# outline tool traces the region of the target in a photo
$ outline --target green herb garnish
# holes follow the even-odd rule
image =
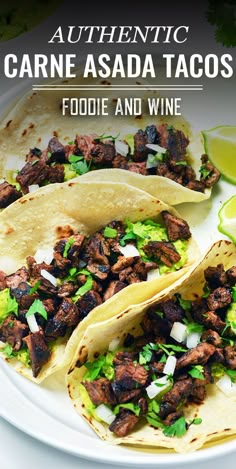
[[[36,281],[34,285],[35,286],[32,286],[29,292],[29,295],[32,295],[33,294],[37,291],[39,287],[41,282],[40,281]]]
[[[203,372],[204,374],[204,369],[202,365],[194,365],[196,366],[192,366],[192,367],[188,372],[188,374],[192,376],[192,377],[197,379],[204,380],[205,378]]]
[[[31,306],[26,314],[26,318],[27,318],[32,315],[37,313],[41,315],[46,321],[47,319],[47,312],[44,306],[42,301],[38,299],[35,299]]]
[[[69,251],[71,247],[74,243],[75,242],[74,238],[69,238],[65,245],[63,253],[63,257],[67,257]]]
[[[114,238],[116,237],[118,233],[116,229],[112,228],[107,226],[107,228],[106,226],[103,232],[104,237],[109,238]]]
[[[119,412],[121,408],[127,409],[131,411],[137,416],[139,416],[141,410],[139,406],[134,404],[135,403],[126,403],[124,404],[120,404],[116,405],[113,412],[117,415]]]

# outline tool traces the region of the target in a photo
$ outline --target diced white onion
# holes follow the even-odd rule
[[[39,331],[39,327],[38,325],[34,314],[33,314],[28,317],[26,317],[29,327],[31,332],[34,333]]]
[[[0,184],[4,183],[6,181],[3,177],[1,180],[0,178]]]
[[[151,270],[147,273],[147,281],[148,281],[159,278],[160,276],[160,272],[159,268]]]
[[[140,256],[138,249],[132,244],[126,244],[128,245],[124,246],[125,247],[119,246],[119,249],[122,254],[127,258],[131,257],[135,257]]]
[[[151,399],[155,398],[158,394],[162,392],[169,387],[170,383],[167,376],[164,376],[154,381],[148,386],[146,387],[146,391],[149,398]],[[162,386],[158,386],[158,384],[160,385]]]
[[[37,184],[33,184],[29,186],[29,191],[30,193],[35,191],[39,189],[39,185]]]
[[[114,338],[110,343],[108,349],[109,351],[113,352],[119,347],[120,343],[120,341],[121,339],[117,337],[118,338]]]
[[[109,425],[115,420],[116,416],[111,410],[109,407],[103,404],[100,404],[96,409],[96,415],[103,421]]]
[[[187,348],[191,349],[194,348],[200,343],[201,333],[197,332],[192,332],[187,335],[187,340],[186,342]]]
[[[177,360],[175,356],[171,355],[168,357],[163,370],[163,373],[167,375],[173,375],[175,370]]]
[[[152,168],[156,168],[158,164],[158,160],[154,157],[156,156],[152,154],[148,154],[147,160],[146,163],[146,168],[148,169]]]
[[[185,342],[185,341],[187,337],[187,327],[183,324],[180,322],[174,322],[174,323],[170,332],[170,336],[178,342],[180,343]]]
[[[124,156],[126,157],[129,151],[129,146],[125,142],[118,140],[115,141],[115,146],[116,152],[122,156]]]
[[[150,149],[159,153],[165,154],[167,150],[166,149],[162,147],[157,144],[147,144],[146,147]]]
[[[41,270],[41,275],[52,284],[52,285],[56,287],[57,285],[57,280],[54,276],[44,269]]]
[[[225,395],[230,396],[236,395],[236,383],[233,383],[231,380],[230,376],[229,376],[226,374],[216,382],[216,385]]]
[[[37,264],[40,264],[44,262],[49,265],[52,261],[53,259],[53,255],[54,251],[53,248],[39,248],[36,252],[34,256],[35,260]]]

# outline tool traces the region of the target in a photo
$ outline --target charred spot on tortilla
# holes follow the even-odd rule
[[[70,225],[67,225],[63,226],[58,226],[56,229],[57,238],[59,239],[66,238],[73,235],[75,231],[74,230]]]
[[[5,126],[5,129],[9,128],[9,127],[11,124],[13,120],[12,119],[8,121]]]

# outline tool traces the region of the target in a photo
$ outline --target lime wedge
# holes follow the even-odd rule
[[[236,242],[236,195],[234,195],[224,203],[220,210],[218,214],[220,222],[218,226],[218,230],[229,237],[235,244]]]
[[[208,154],[209,158],[213,164],[221,173],[226,179],[236,185],[236,126],[219,126],[214,128],[207,130],[202,131],[204,142],[205,152]]]

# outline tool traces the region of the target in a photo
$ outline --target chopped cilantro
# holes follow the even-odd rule
[[[207,298],[210,294],[211,293],[206,283],[203,288],[203,292],[204,292],[202,296],[202,298]]]
[[[68,157],[70,158],[68,158],[70,163],[76,163],[80,161],[84,160],[84,156],[82,155],[75,155],[73,154]]]
[[[210,174],[211,171],[210,171],[206,169],[205,165],[202,165],[199,170],[200,173],[202,178],[206,179]]]
[[[187,425],[184,417],[181,417],[172,424],[173,425],[167,426],[166,425],[163,431],[163,432],[165,436],[172,437],[176,436],[177,437],[181,437],[186,433],[187,429]]]
[[[187,166],[187,162],[182,160],[183,161],[179,161],[174,164],[177,166]]]
[[[31,295],[35,293],[38,289],[40,285],[40,281],[36,281],[34,285],[35,286],[32,286],[29,292],[29,295]]]
[[[73,145],[74,143],[74,141],[70,141],[69,140],[68,145]]]
[[[151,361],[152,355],[153,350],[158,350],[158,345],[156,344],[151,343],[146,345],[144,345],[142,350],[139,354],[139,363],[142,365],[149,363]]]
[[[110,139],[115,141],[118,137],[120,134],[119,132],[114,138],[112,135],[108,135],[104,134],[98,136],[98,138],[93,139],[96,141],[97,141]]]
[[[225,370],[226,374],[230,377],[232,382],[235,383],[236,383],[236,370],[226,369]]]
[[[92,158],[89,163],[89,164],[83,159],[80,161],[79,159],[77,162],[73,162],[71,165],[71,169],[75,171],[77,174],[82,175],[88,172],[90,169],[92,162]],[[76,157],[79,158],[81,157]]]
[[[204,328],[203,326],[197,323],[193,322],[188,322],[187,318],[182,321],[186,324],[187,328],[187,332],[188,334],[193,332],[202,333]]]
[[[76,302],[79,296],[80,297],[84,295],[86,293],[92,289],[93,283],[93,279],[91,274],[89,275],[88,276],[86,282],[76,291],[75,296],[76,298],[77,296]]]
[[[10,358],[14,358],[16,356],[16,352],[13,351],[13,347],[9,344],[7,344],[2,348],[1,347],[0,351],[4,353],[6,357],[10,359]]]
[[[232,296],[233,302],[236,302],[236,286],[232,287]]]
[[[167,358],[165,354],[163,354],[159,362],[162,363],[166,363],[167,359]]]
[[[49,150],[47,153],[47,157],[50,158],[52,154]]]
[[[17,317],[18,313],[18,304],[15,298],[12,298],[10,293],[10,289],[6,288],[0,292],[0,323],[4,321],[8,316],[9,314],[14,313]]]
[[[31,306],[26,314],[26,318],[36,313],[40,314],[46,321],[47,319],[47,312],[41,300],[37,299],[35,299]]]
[[[178,346],[171,344],[158,344],[158,348],[162,350],[164,350],[162,351],[168,355],[172,355],[174,351],[175,352],[187,352],[187,349],[180,346]]]
[[[103,232],[104,237],[109,238],[114,238],[116,237],[118,232],[117,231],[117,230],[107,226],[107,228],[106,226]]]
[[[84,381],[92,381],[96,379],[99,375],[102,368],[105,362],[105,356],[102,356],[97,359],[97,360],[93,362],[89,362],[85,363],[85,367],[86,367],[88,371],[86,373],[83,378]]]
[[[176,293],[176,298],[177,296],[179,304],[184,310],[185,311],[190,311],[191,307],[191,302],[190,300],[186,300],[181,297],[181,295],[177,294]]]
[[[119,412],[121,408],[127,409],[131,411],[137,416],[139,416],[141,410],[139,406],[133,403],[126,403],[124,404],[120,404],[116,405],[113,412],[117,415]]]
[[[169,125],[168,127],[167,125],[167,130],[169,131],[173,131],[174,129],[173,125]]]
[[[35,160],[31,162],[31,166],[32,166],[36,165],[39,161],[40,160]]]
[[[189,425],[194,424],[194,425],[198,425],[202,423],[202,418],[199,417],[194,419],[189,423]]]
[[[158,317],[159,316],[161,318],[163,318],[164,314],[163,312],[159,311],[155,311],[155,315],[156,313]]]
[[[125,245],[125,241],[132,239],[136,239],[136,235],[132,232],[131,231],[129,232],[120,239],[120,245],[124,247]]]
[[[74,243],[75,242],[74,238],[69,238],[65,245],[63,253],[63,257],[67,257],[69,251],[71,247]]]
[[[202,365],[194,365],[196,366],[192,366],[192,367],[188,372],[188,374],[192,376],[192,377],[197,379],[204,380],[205,378],[203,372],[204,374],[204,369]]]

